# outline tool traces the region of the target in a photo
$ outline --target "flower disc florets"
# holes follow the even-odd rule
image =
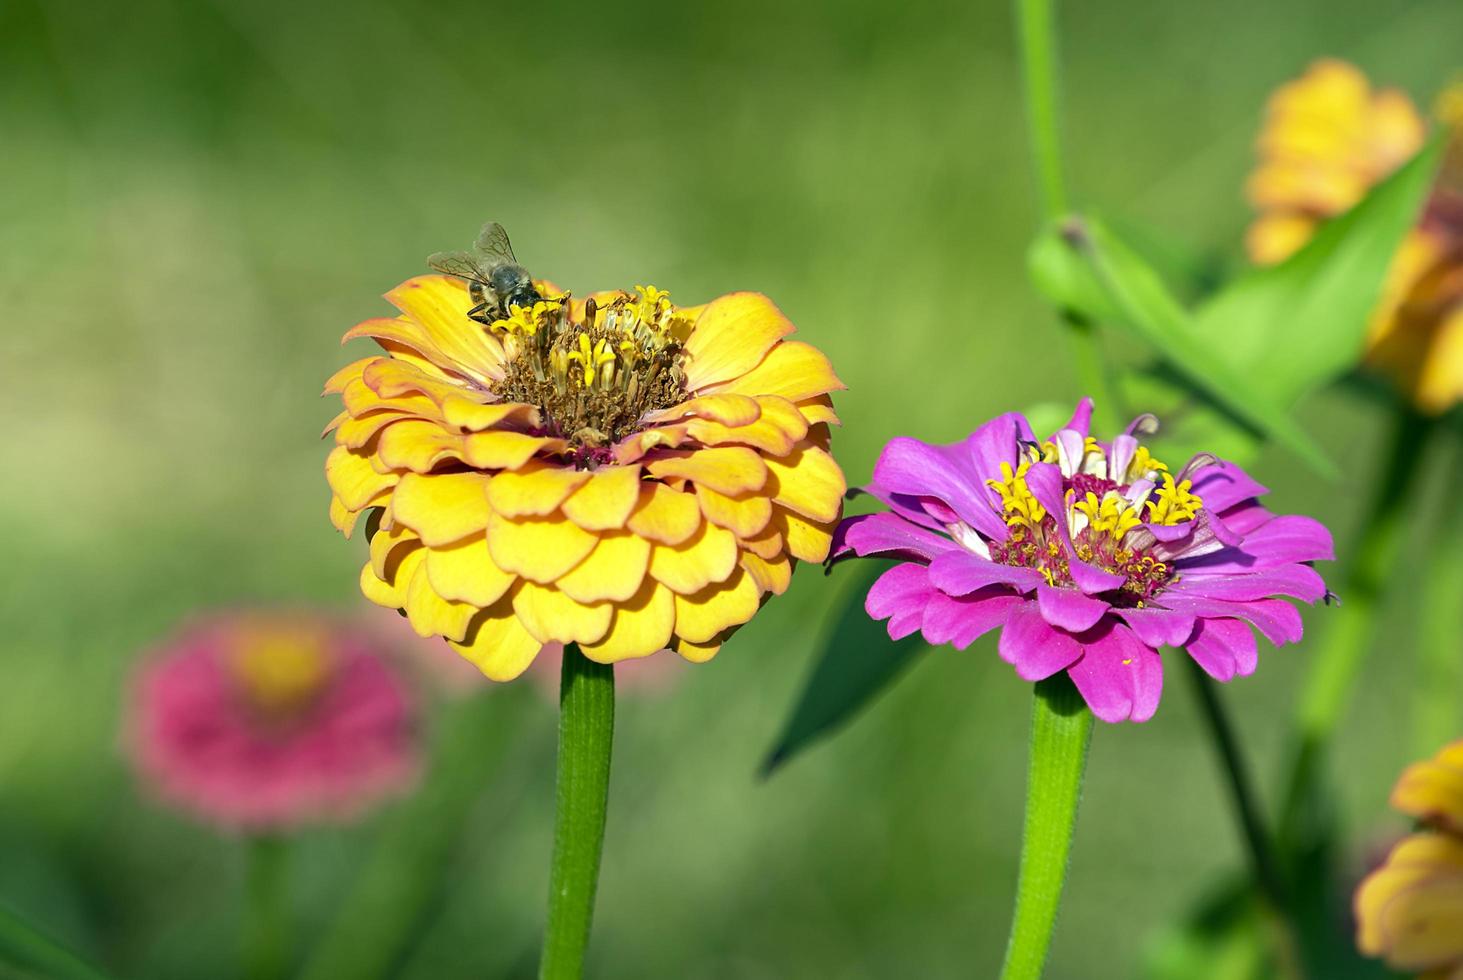
[[[1157,426],[1152,417],[1141,417],[1106,444],[1089,435],[1092,402],[1084,399],[1068,425],[1039,443],[1022,415],[994,418],[961,443],[937,447],[909,438],[894,439],[882,453],[867,491],[885,503],[890,511],[851,518],[841,524],[832,554],[902,558],[871,587],[865,607],[874,618],[888,619],[891,638],[921,632],[930,643],[965,647],[990,630],[1001,629],[999,652],[1025,680],[1039,680],[1065,669],[1097,716],[1107,721],[1146,720],[1156,710],[1163,681],[1158,646],[1181,647],[1215,678],[1225,680],[1254,671],[1257,655],[1251,624],[1276,643],[1298,640],[1302,626],[1295,609],[1274,595],[1314,601],[1326,594],[1323,582],[1307,562],[1332,556],[1326,528],[1307,518],[1273,516],[1255,500],[1266,491],[1239,468],[1201,454],[1174,475],[1138,441]]]

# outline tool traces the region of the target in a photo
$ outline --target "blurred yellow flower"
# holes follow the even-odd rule
[[[846,480],[828,450],[829,426],[837,422],[828,392],[842,387],[825,356],[808,344],[784,339],[795,329],[770,300],[756,293],[734,293],[699,307],[677,308],[654,286],[572,300],[543,282],[539,292],[555,298],[485,328],[467,316],[474,302],[454,278],[424,275],[386,294],[402,315],[365,321],[345,337],[374,337],[387,354],[356,361],[330,379],[325,390],[342,395],[346,409],[330,424],[337,444],[326,465],[333,521],[347,536],[364,512],[372,541],[360,583],[368,599],[403,610],[418,634],[443,636],[493,680],[508,680],[523,672],[547,643],[577,643],[586,656],[605,664],[673,647],[688,661],[705,661],[769,596],[786,590],[795,561],[822,561],[840,512]]]
[[[1374,89],[1358,68],[1330,59],[1314,63],[1303,76],[1279,88],[1271,97],[1258,143],[1259,163],[1247,186],[1248,197],[1259,213],[1247,236],[1247,249],[1255,263],[1271,264],[1283,261],[1308,241],[1320,223],[1354,206],[1371,188],[1420,150],[1426,135],[1425,121],[1406,95],[1396,89]],[[1426,413],[1444,413],[1463,396],[1463,168],[1455,151],[1435,188],[1425,213],[1396,255],[1371,325],[1368,363],[1389,377]],[[1463,132],[1463,90],[1455,88],[1444,94],[1438,105],[1438,117],[1456,132]]]
[[[1366,877],[1355,896],[1358,947],[1365,955],[1383,957],[1390,967],[1403,971],[1422,971],[1427,980],[1455,980],[1463,976],[1463,740],[1445,747],[1435,758],[1408,767],[1392,793],[1393,806],[1425,824],[1427,829],[1404,838],[1391,852],[1383,866]]]

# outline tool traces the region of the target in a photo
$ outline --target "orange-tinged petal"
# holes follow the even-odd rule
[[[794,513],[780,510],[769,525],[780,529],[785,539],[787,552],[797,559],[816,564],[820,563],[826,558],[831,543],[833,524],[810,521]]]
[[[833,409],[831,397],[827,395],[822,395],[815,398],[801,400],[795,404],[809,426],[821,423],[831,425],[841,425],[840,420]]]
[[[768,561],[750,552],[742,552],[739,561],[741,565],[754,580],[761,591],[779,595],[783,594],[789,586],[792,572],[792,561],[786,556],[779,556],[775,561]]]
[[[358,511],[367,505],[370,500],[382,491],[396,485],[399,478],[396,474],[382,474],[376,472],[367,456],[357,454],[342,446],[336,446],[326,460],[326,475],[329,486],[347,510]]]
[[[785,548],[784,525],[779,521],[773,521],[757,535],[739,539],[738,543],[740,547],[768,561],[775,560],[784,553]]]
[[[448,546],[430,549],[426,558],[426,567],[434,590],[445,599],[469,603],[480,608],[487,608],[499,600],[517,580],[516,576],[500,569],[492,559],[485,536],[479,534]]]
[[[705,449],[670,456],[650,462],[646,467],[652,475],[662,478],[680,477],[728,495],[737,495],[761,489],[767,480],[767,469],[761,456],[753,450],[745,447],[730,446]]]
[[[474,468],[486,470],[503,469],[515,469],[524,465],[538,452],[553,453],[563,449],[566,443],[560,439],[534,436],[512,431],[487,431],[471,433],[463,438],[463,461]]]
[[[629,464],[639,461],[650,451],[657,448],[672,449],[679,447],[688,440],[688,423],[678,425],[664,425],[628,435],[613,447],[613,457],[616,463]]]
[[[742,376],[753,369],[780,339],[793,331],[793,325],[767,297],[757,293],[739,292],[720,297],[707,305],[696,320],[685,346],[687,361],[685,369],[687,389],[693,391]]]
[[[524,672],[544,645],[527,631],[513,611],[510,599],[504,598],[492,608],[481,613],[470,624],[466,637],[462,642],[451,642],[451,646],[480,669],[491,680],[503,682],[513,680]]]
[[[730,532],[711,524],[703,524],[695,535],[676,546],[656,545],[652,548],[648,568],[650,575],[676,592],[688,595],[700,591],[709,584],[722,582],[732,575],[736,567],[737,551],[736,540]]]
[[[360,377],[367,366],[378,360],[380,356],[371,356],[354,361],[335,372],[326,382],[322,394],[340,394],[344,389],[347,383]]]
[[[674,649],[682,658],[691,663],[705,663],[712,659],[719,650],[722,644],[719,639],[708,643],[695,643],[678,637],[674,644]]]
[[[698,397],[648,416],[647,422],[651,423],[696,418],[711,420],[726,426],[736,427],[748,425],[756,421],[761,416],[761,407],[756,399],[742,394],[724,394]]]
[[[587,530],[606,530],[623,528],[640,499],[641,489],[641,467],[637,465],[623,466],[604,466],[594,471],[590,479],[571,494],[561,507],[568,518]]]
[[[473,304],[464,285],[452,277],[429,275],[410,279],[386,294],[385,298],[418,324],[426,338],[451,361],[483,380],[495,379],[501,376],[504,357],[501,345],[478,323],[468,318],[467,313]]]
[[[491,512],[486,499],[487,476],[473,472],[429,474],[408,473],[401,480],[392,497],[392,512],[395,519],[416,531],[424,543],[430,546],[448,545],[487,527]]]
[[[470,621],[479,611],[476,606],[467,603],[444,600],[432,587],[427,569],[424,562],[418,562],[406,592],[404,608],[413,630],[422,638],[439,635],[448,639],[461,641],[465,637]]]
[[[778,504],[814,521],[835,521],[841,512],[842,499],[847,487],[843,473],[830,454],[821,449],[806,446],[782,458],[767,458],[765,462],[769,471],[767,490]]]
[[[602,640],[580,647],[585,656],[600,663],[612,663],[622,660],[650,655],[666,647],[671,639],[675,618],[674,596],[667,588],[647,578],[635,596],[625,602],[616,604],[611,623]]]
[[[729,530],[738,537],[751,537],[761,532],[767,525],[772,515],[772,501],[763,495],[755,493],[734,497],[727,496],[703,486],[698,486],[695,492],[705,518],[712,523]]]
[[[833,371],[828,359],[813,346],[797,341],[783,341],[773,348],[757,366],[740,377],[717,386],[713,390],[719,393],[740,393],[754,396],[765,395],[777,395],[795,402],[845,387]]]
[[[361,417],[371,412],[393,410],[418,417],[434,419],[440,415],[440,409],[431,399],[419,393],[405,394],[386,399],[375,392],[360,377],[349,381],[342,392],[342,401],[347,411],[354,417]]]
[[[702,525],[702,516],[696,497],[691,493],[677,491],[658,483],[642,483],[638,502],[627,522],[628,529],[639,535],[665,545],[678,545],[690,538]]]
[[[395,422],[418,419],[410,413],[394,409],[368,412],[359,417],[348,418],[341,422],[336,431],[336,443],[351,449],[363,449],[385,427]]]
[[[592,643],[602,640],[608,629],[614,608],[610,603],[582,604],[555,588],[526,581],[515,592],[513,602],[515,612],[526,629],[541,642]]]
[[[761,594],[754,580],[738,567],[725,582],[715,583],[692,595],[676,594],[676,635],[693,643],[707,643],[727,628],[743,624],[750,620],[760,606]]]
[[[590,479],[590,471],[541,463],[525,464],[522,469],[500,473],[494,476],[488,487],[488,500],[495,511],[508,517],[529,516],[543,516],[556,511],[568,496]]]
[[[494,562],[502,569],[538,583],[550,583],[561,577],[587,557],[599,541],[597,535],[586,531],[557,514],[546,517],[509,518],[494,511],[488,521],[487,542]]]
[[[419,474],[428,474],[440,463],[449,459],[460,459],[463,454],[463,436],[445,431],[438,423],[417,419],[404,419],[386,427],[380,434],[376,452],[378,460],[388,469],[403,469]]]
[[[329,515],[332,523],[348,540],[351,536],[362,511],[358,510],[353,511],[346,508],[337,497],[332,496],[329,509]]]
[[[627,600],[638,592],[645,578],[652,545],[649,541],[631,533],[622,531],[603,535],[589,556],[555,582],[558,589],[577,601],[588,604],[607,600],[618,602]]]

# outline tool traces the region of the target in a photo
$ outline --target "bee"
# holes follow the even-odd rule
[[[468,313],[469,318],[486,325],[506,317],[513,306],[531,307],[543,298],[535,287],[529,274],[516,260],[507,233],[498,222],[490,222],[484,226],[470,251],[437,252],[427,258],[427,265],[435,271],[467,280],[470,296],[476,305]]]

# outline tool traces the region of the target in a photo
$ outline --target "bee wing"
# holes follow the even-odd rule
[[[490,222],[484,226],[475,242],[474,247],[479,254],[492,259],[499,263],[508,263],[516,265],[517,261],[506,232],[502,225],[496,222]]]
[[[433,253],[426,261],[427,266],[437,272],[473,281],[486,282],[490,271],[484,268],[478,258],[471,253],[459,251]]]

